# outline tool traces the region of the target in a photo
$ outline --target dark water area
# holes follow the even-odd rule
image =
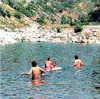
[[[100,45],[95,45],[97,44],[92,45],[88,45],[68,44],[63,44],[43,43],[39,42],[34,44],[30,43],[20,43],[9,45],[1,46],[0,57],[1,62],[0,67],[0,90],[0,99],[100,99]],[[45,61],[48,57],[52,57],[53,61],[56,61],[58,67],[62,67],[62,70],[53,72],[50,72],[49,75],[44,75],[41,79],[40,81],[35,81],[32,83],[30,79],[32,75],[28,76],[26,75],[20,76],[19,74],[23,72],[28,72],[31,67],[31,61],[36,60],[39,66],[43,68],[44,63]],[[84,65],[81,69],[74,70],[73,66],[74,62],[74,56],[75,54],[79,55]],[[38,86],[35,86],[35,83],[38,83]]]

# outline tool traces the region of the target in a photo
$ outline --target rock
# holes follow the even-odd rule
[[[56,31],[51,30],[53,29],[41,28],[43,27],[39,28],[34,26],[35,27],[31,27],[26,29],[22,28],[24,29],[16,29],[16,32],[11,32],[9,29],[8,31],[0,30],[0,44],[4,44],[13,43],[21,41],[21,40],[24,36],[26,42],[42,42],[46,41],[51,42],[81,42],[85,43],[83,42],[87,43],[88,38],[89,40],[89,42],[92,43],[98,43],[99,45],[100,41],[100,35],[99,37],[100,26],[87,26],[87,27],[85,26],[82,32],[77,33],[79,34],[74,33],[74,29],[73,28],[69,28],[64,30],[60,33],[56,33]]]

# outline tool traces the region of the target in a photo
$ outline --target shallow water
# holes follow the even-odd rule
[[[1,51],[0,55],[1,59],[0,75],[1,85],[1,91],[0,95],[1,99],[100,99],[100,45],[87,45],[67,44],[62,44],[42,43],[38,43],[34,44],[28,43],[19,43],[17,44],[1,46]],[[38,80],[37,82],[37,80],[32,83],[30,79],[32,77],[30,76],[20,76],[19,74],[22,72],[28,72],[31,66],[31,61],[35,60],[38,62],[38,66],[42,67],[44,65],[44,61],[48,58],[46,57],[52,57],[54,62],[56,59],[57,65],[58,67],[62,67],[62,71],[51,72],[47,75],[43,76],[40,81]],[[71,66],[74,64],[74,57],[75,53],[79,55],[84,64],[83,68],[76,70]],[[36,83],[39,86],[35,86]]]

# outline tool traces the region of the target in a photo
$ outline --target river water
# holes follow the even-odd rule
[[[0,78],[1,88],[0,95],[1,99],[100,99],[100,45],[95,45],[97,44],[92,45],[88,45],[68,44],[61,44],[45,43],[41,43],[39,42],[34,44],[30,43],[19,43],[10,45],[0,46],[1,47],[0,58],[1,56]],[[43,68],[44,63],[45,61],[48,57],[52,57],[53,61],[56,61],[58,67],[62,67],[62,70],[53,72],[51,72],[47,75],[41,76],[41,80],[35,81],[32,83],[30,77],[31,79],[31,75],[29,76],[25,75],[21,76],[19,74],[23,72],[28,72],[31,67],[31,61],[36,60],[39,66]],[[74,61],[74,56],[75,54],[79,55],[84,65],[81,69],[76,69],[76,71],[73,67]]]

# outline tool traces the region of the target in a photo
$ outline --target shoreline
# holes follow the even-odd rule
[[[87,44],[87,43],[92,44],[100,44],[100,28],[99,24],[98,26],[85,26],[83,27],[83,31],[81,32],[75,33],[73,28],[71,28],[61,29],[61,32],[59,33],[57,33],[56,28],[53,29],[49,28],[41,27],[37,25],[33,26],[28,28],[16,29],[16,32],[13,32],[9,30],[5,31],[5,30],[0,29],[0,45],[13,44],[13,43],[24,42],[34,43],[39,42],[44,42],[59,43],[72,43]]]

